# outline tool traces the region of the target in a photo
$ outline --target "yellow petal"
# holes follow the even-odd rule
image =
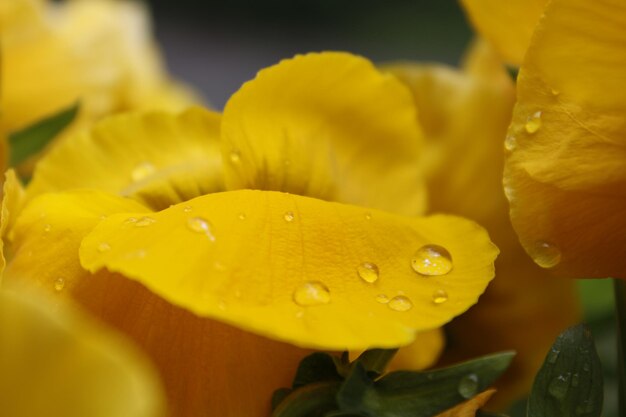
[[[515,143],[505,139],[507,126],[513,103],[512,83],[486,44],[477,42],[469,52],[464,71],[438,66],[413,66],[393,68],[412,88],[427,140],[425,147],[434,164],[430,169],[429,190],[432,196],[432,209],[469,217],[485,227],[502,253],[496,261],[496,276],[477,305],[448,325],[446,330],[451,342],[443,358],[444,363],[455,362],[500,350],[514,350],[518,352],[511,367],[497,385],[499,390],[492,401],[496,407],[505,408],[512,400],[521,398],[528,392],[535,375],[554,339],[563,329],[579,320],[580,311],[573,281],[556,280],[546,271],[538,267],[526,256],[511,226],[508,216],[508,208],[502,188],[501,179],[505,148]],[[534,334],[531,339],[523,335]]]
[[[156,365],[163,379],[172,415],[179,417],[196,417],[201,415],[265,417],[269,414],[271,393],[280,387],[289,386],[299,362],[309,351],[252,334],[213,320],[199,317],[190,312],[172,305],[138,283],[105,271],[92,275],[80,267],[78,253],[81,240],[101,219],[101,215],[118,211],[142,210],[138,203],[102,193],[81,191],[70,193],[43,195],[33,200],[23,212],[15,227],[14,240],[15,251],[7,269],[3,285],[8,288],[26,284],[54,293],[58,302],[71,298],[77,301],[94,315],[126,334],[140,345]],[[108,251],[107,245],[99,245],[97,251]]]
[[[451,409],[437,415],[436,417],[475,417],[478,410],[486,404],[496,391],[493,389],[489,389],[477,395],[471,399],[460,404]]]
[[[44,17],[45,5],[44,0],[5,0],[0,3],[0,40],[5,43],[7,39],[31,36],[44,27]]]
[[[154,371],[144,357],[132,346],[117,335],[88,319],[71,307],[55,308],[45,297],[0,291],[0,392],[0,400],[3,415],[14,417],[46,416],[51,417],[157,417],[165,415],[161,388]]]
[[[517,145],[508,157],[505,175],[505,185],[511,206],[511,217],[525,249],[539,265],[569,276],[591,278],[608,276],[626,278],[626,260],[621,249],[626,246],[626,171],[624,167],[626,160],[626,79],[622,70],[626,63],[625,43],[626,5],[617,0],[595,2],[554,0],[548,6],[535,34],[518,79],[518,100],[508,135],[517,137]]]
[[[5,173],[5,180],[3,186],[0,220],[0,285],[2,282],[2,276],[6,263],[6,257],[10,250],[5,244],[5,236],[9,234],[22,207],[24,198],[24,193],[23,188],[14,171],[10,170]]]
[[[345,53],[327,52],[297,56],[259,72],[257,78],[245,84],[231,98],[225,108],[222,127],[222,149],[225,161],[227,186],[232,189],[248,188],[281,191],[412,215],[419,213],[424,208],[425,195],[417,161],[421,146],[421,136],[410,94],[394,77],[382,74],[366,59]]]
[[[548,0],[510,0],[506,1],[494,0],[462,0],[461,2],[474,28],[486,39],[494,45],[501,56],[509,63],[515,65],[520,65],[530,42],[533,31]]]
[[[83,270],[77,258],[78,247],[82,238],[107,215],[125,211],[149,212],[150,211],[135,201],[96,191],[78,191],[73,193],[61,194],[43,194],[25,207],[15,222],[10,238],[13,254],[5,272],[6,276],[21,277],[34,277],[37,286],[52,290],[65,289],[77,284],[70,277],[83,275]]]
[[[445,337],[442,328],[432,330],[418,333],[415,339],[411,344],[400,349],[389,364],[388,371],[403,370],[421,370],[433,366],[439,358],[445,346]]]
[[[98,123],[93,129],[68,138],[57,146],[39,162],[28,190],[29,198],[44,192],[81,188],[92,188],[134,198],[156,209],[162,208],[201,195],[223,189],[222,166],[219,145],[219,115],[199,108],[192,108],[179,114],[159,112],[131,113],[110,117]]]
[[[244,190],[203,196],[129,224],[128,218],[140,218],[134,213],[114,215],[103,221],[82,243],[81,262],[91,272],[104,267],[138,281],[167,300],[204,317],[212,317],[254,332],[302,346],[329,349],[359,349],[371,347],[391,347],[411,343],[417,331],[438,327],[474,304],[493,275],[492,262],[498,252],[482,229],[474,223],[450,216],[411,218],[284,193]],[[430,277],[418,274],[412,269],[412,259],[418,249],[431,244],[441,245],[453,258],[453,269],[446,276]],[[112,249],[102,252],[97,249],[105,241]]]

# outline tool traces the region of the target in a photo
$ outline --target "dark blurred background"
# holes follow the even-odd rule
[[[223,0],[211,1],[189,0],[149,0],[155,20],[156,35],[164,50],[170,70],[173,74],[197,87],[214,107],[222,108],[227,99],[243,82],[252,78],[258,70],[299,53],[326,50],[343,50],[363,55],[377,62],[399,60],[437,61],[456,64],[471,37],[465,18],[456,0],[398,0],[391,1],[371,0]]]

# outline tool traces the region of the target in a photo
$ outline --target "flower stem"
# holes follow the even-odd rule
[[[618,368],[619,385],[618,383],[619,413],[620,416],[626,416],[626,363],[624,362],[625,356],[624,350],[626,347],[626,281],[618,279],[614,279],[614,288],[616,312],[617,324],[618,361]]]

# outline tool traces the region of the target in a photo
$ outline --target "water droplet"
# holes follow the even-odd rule
[[[245,220],[247,216],[246,215],[246,214],[242,212],[243,213],[239,213],[238,215],[238,219],[241,220]]]
[[[552,379],[549,384],[548,389],[549,394],[556,398],[560,400],[564,399],[567,394],[569,388],[570,382],[570,374],[562,374]]]
[[[156,223],[156,220],[155,219],[151,217],[146,216],[139,219],[135,222],[135,226],[138,227],[146,227]]]
[[[106,242],[101,242],[98,246],[97,248],[98,252],[103,253],[109,251],[111,248],[110,244]]]
[[[293,212],[289,211],[290,212],[286,212],[283,217],[286,222],[291,222],[293,221],[295,217]]]
[[[225,311],[227,309],[227,305],[225,301],[222,300],[218,302],[218,309]]]
[[[190,213],[192,211],[192,207],[190,206],[184,206],[183,208],[183,212],[188,213]]]
[[[367,212],[369,213],[365,213],[365,219],[367,220],[371,220],[372,216],[371,213]]]
[[[55,280],[54,285],[54,289],[58,292],[62,291],[64,289],[66,282],[64,278],[59,278]]]
[[[300,310],[296,312],[296,318],[301,319],[304,317],[304,311],[302,310]]]
[[[576,414],[580,415],[587,414],[594,412],[595,408],[595,405],[593,401],[589,399],[587,399],[578,405],[575,410]]]
[[[239,150],[232,150],[230,153],[229,158],[232,164],[238,164],[241,160],[241,154]]]
[[[561,352],[557,349],[551,349],[549,353],[548,352],[547,362],[551,364],[557,363],[556,362],[557,360],[560,353]]]
[[[379,277],[379,270],[376,264],[368,262],[364,262],[358,266],[357,271],[358,274],[361,279],[368,283],[373,283],[377,281]]]
[[[131,173],[131,177],[134,182],[138,182],[143,180],[156,172],[156,167],[151,163],[146,161],[141,163],[140,163],[133,169]]]
[[[124,219],[124,224],[135,224],[137,222],[137,218],[133,217],[130,217],[125,220]]]
[[[543,268],[551,268],[556,267],[560,263],[561,259],[561,252],[558,247],[553,244],[543,241],[541,241],[536,243],[530,252],[531,256],[537,264]]]
[[[448,274],[452,269],[453,266],[451,254],[444,248],[438,245],[425,245],[416,251],[411,261],[412,268],[419,274],[429,276],[438,276]]]
[[[388,296],[384,294],[379,294],[376,296],[376,300],[378,303],[385,304],[389,303],[390,300]]]
[[[542,112],[538,111],[529,116],[525,124],[525,129],[527,133],[532,134],[536,133],[541,127],[542,121],[541,122]]]
[[[584,362],[586,363],[583,363],[583,369],[585,372],[589,372],[590,370],[590,366],[588,362]]]
[[[517,141],[516,137],[512,135],[508,135],[505,139],[505,144],[504,142],[505,149],[509,151],[513,151],[516,147],[517,145]]]
[[[215,241],[215,237],[212,232],[212,228],[210,222],[204,218],[200,217],[190,217],[187,222],[187,226],[191,231],[204,234],[208,237],[210,241]]]
[[[556,96],[560,95],[560,91],[556,89],[553,88],[550,90],[552,95],[556,97]]]
[[[402,312],[407,311],[411,309],[413,305],[411,301],[407,296],[399,295],[392,298],[387,304],[389,308],[395,311]]]
[[[44,232],[47,233],[51,231],[52,230],[52,226],[50,224],[46,224],[44,227]]]
[[[477,375],[472,373],[465,376],[460,380],[458,387],[458,391],[461,396],[466,399],[469,399],[476,395],[479,387],[479,379]]]
[[[432,302],[435,304],[439,305],[444,303],[448,301],[448,295],[446,291],[442,289],[439,289],[434,292],[432,296]]]
[[[308,281],[301,285],[294,291],[293,298],[296,304],[303,306],[311,306],[324,304],[328,304],[330,301],[330,291],[321,281]]]

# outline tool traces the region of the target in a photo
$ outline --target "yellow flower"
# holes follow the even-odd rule
[[[412,88],[425,135],[431,212],[448,212],[472,219],[486,227],[501,253],[496,263],[496,276],[478,304],[447,326],[448,344],[444,359],[448,362],[501,350],[512,349],[518,352],[511,367],[499,384],[499,392],[494,396],[495,405],[503,406],[527,393],[535,375],[554,339],[563,329],[577,321],[580,315],[573,281],[551,278],[547,272],[533,264],[520,245],[509,221],[508,209],[501,182],[504,159],[503,143],[515,98],[513,83],[497,58],[487,44],[480,42],[473,45],[461,71],[441,65],[403,64],[387,68]]]
[[[59,4],[32,0],[4,0],[0,10],[2,59],[0,107],[2,111],[0,122],[0,133],[4,135],[22,129],[43,118],[54,114],[76,102],[81,102],[80,115],[72,126],[75,131],[86,127],[104,115],[129,109],[146,108],[159,108],[178,109],[194,100],[192,96],[185,88],[170,81],[165,71],[158,51],[151,38],[148,16],[144,7],[140,3],[108,0],[70,0]]]
[[[626,259],[623,255],[626,239],[626,82],[623,69],[626,58],[626,34],[623,29],[626,22],[626,4],[616,0],[596,2],[554,0],[547,6],[543,17],[536,28],[518,78],[518,97],[508,135],[514,145],[509,153],[505,171],[505,185],[510,203],[512,221],[524,247],[540,266],[553,269],[557,274],[583,278],[626,277]]]
[[[379,73],[368,60],[343,53],[321,53],[294,57],[260,72],[255,80],[245,84],[229,101],[222,115],[195,108],[178,114],[158,112],[134,113],[108,118],[90,131],[59,144],[40,162],[26,193],[27,203],[7,235],[9,260],[3,285],[11,286],[24,279],[63,297],[76,299],[96,315],[132,336],[150,355],[159,368],[175,415],[265,415],[273,389],[289,384],[298,360],[311,348],[336,350],[402,346],[414,340],[418,332],[436,329],[474,304],[492,277],[496,250],[484,230],[473,222],[451,216],[414,217],[424,209],[425,199],[420,163],[422,139],[410,91],[391,75]]]
[[[164,416],[163,394],[156,373],[147,360],[137,349],[117,334],[79,313],[72,305],[57,306],[43,294],[33,294],[22,290],[18,292],[0,291],[0,389],[0,402],[3,415],[14,417],[46,416],[51,417],[157,417]]]

